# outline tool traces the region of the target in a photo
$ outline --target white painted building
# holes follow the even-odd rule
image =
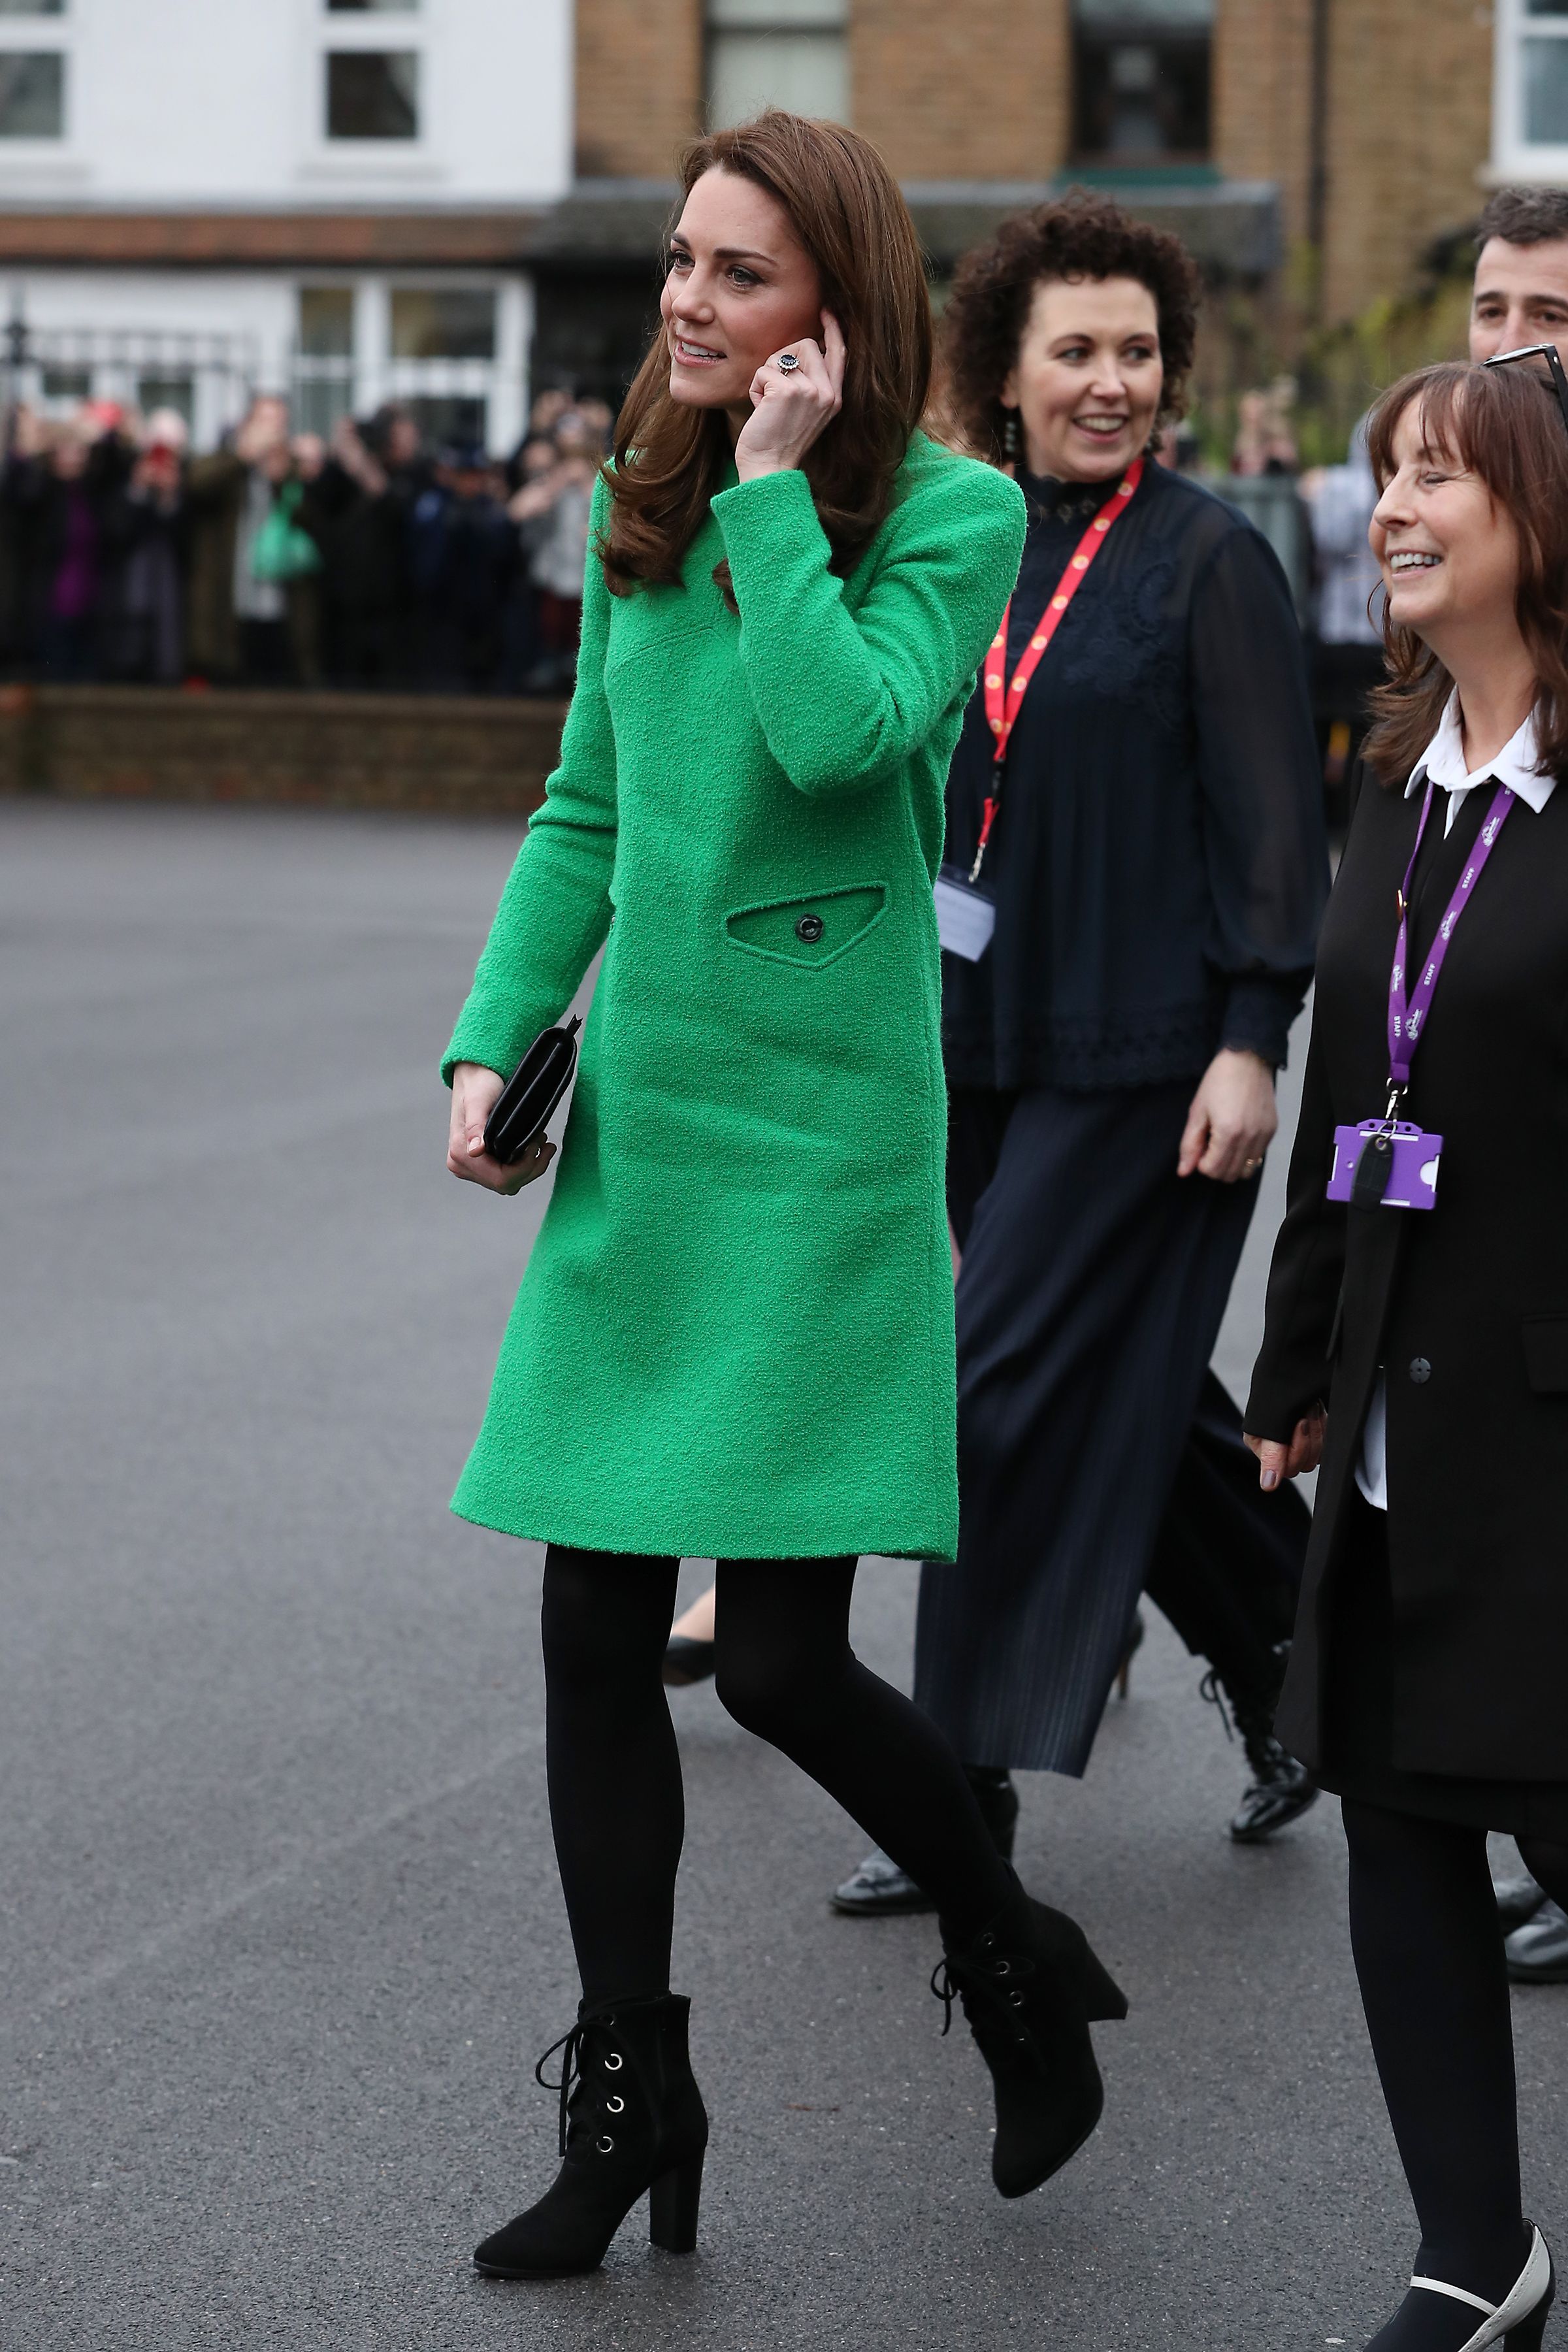
[[[9,338],[15,388],[47,404],[92,394],[182,405],[206,444],[258,385],[291,392],[300,423],[321,427],[392,396],[414,403],[430,431],[510,446],[524,416],[532,286],[522,257],[529,227],[567,191],[571,176],[572,0],[0,0],[0,311],[26,326]]]

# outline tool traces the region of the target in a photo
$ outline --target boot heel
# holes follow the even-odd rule
[[[1074,1986],[1088,2021],[1119,2021],[1127,2018],[1129,2004],[1126,1997],[1079,1931],[1078,1951],[1073,1973]]]
[[[651,2244],[671,2253],[689,2253],[695,2250],[704,2158],[702,2153],[653,2179],[650,2189],[649,2236]]]

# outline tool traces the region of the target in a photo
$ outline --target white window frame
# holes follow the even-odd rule
[[[343,381],[353,383],[352,412],[362,415],[382,403],[447,394],[479,399],[486,404],[488,446],[493,454],[507,454],[521,437],[527,412],[527,358],[531,331],[531,283],[511,274],[480,270],[444,271],[410,269],[363,274],[325,269],[301,272],[293,282],[297,289],[317,284],[353,290],[353,352],[348,363],[338,362]],[[405,290],[475,290],[495,296],[495,354],[489,360],[395,360],[391,350],[392,295]]]
[[[330,13],[327,0],[298,0],[303,15],[301,115],[304,125],[300,174],[308,178],[361,182],[429,181],[445,176],[432,129],[437,116],[440,0],[420,0],[415,11],[386,13]],[[414,140],[337,139],[327,136],[327,54],[355,49],[369,51],[414,51],[417,57],[417,132]]]
[[[838,119],[847,121],[853,110],[853,88],[850,14],[850,0],[818,0],[817,5],[785,3],[773,9],[763,3],[727,13],[722,0],[702,0],[703,37],[702,100],[704,121],[716,126],[714,58],[717,43],[726,37],[808,38],[828,37],[836,40],[841,52],[845,84],[845,103]]]
[[[1554,38],[1568,42],[1568,13],[1559,17],[1530,16],[1524,0],[1495,0],[1492,150],[1489,167],[1483,176],[1490,182],[1559,184],[1568,182],[1568,141],[1549,145],[1526,142],[1524,134],[1524,83],[1522,45],[1526,38]]]
[[[0,174],[7,165],[23,165],[30,171],[64,161],[75,166],[78,160],[78,36],[82,0],[67,0],[62,15],[0,17],[0,53],[56,51],[64,58],[63,128],[60,136],[52,138],[0,139]]]

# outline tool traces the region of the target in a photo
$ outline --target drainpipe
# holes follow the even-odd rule
[[[1320,320],[1324,316],[1325,298],[1327,211],[1329,185],[1329,83],[1331,0],[1310,0],[1310,29],[1309,159],[1307,198],[1307,236],[1315,261],[1314,309]]]

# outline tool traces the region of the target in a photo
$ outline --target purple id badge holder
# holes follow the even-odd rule
[[[1384,1117],[1335,1129],[1327,1198],[1340,1202],[1430,1211],[1436,1204],[1443,1139],[1395,1116],[1408,1086],[1415,1050],[1425,1029],[1433,994],[1451,939],[1515,797],[1507,786],[1499,785],[1473,850],[1445,912],[1431,950],[1413,989],[1406,991],[1408,895],[1416,860],[1432,807],[1434,786],[1428,780],[1415,845],[1398,896],[1398,923],[1388,998],[1389,1097]]]
[[[1332,1166],[1327,1188],[1327,1199],[1337,1202],[1364,1201],[1389,1207],[1431,1210],[1435,1205],[1443,1138],[1408,1123],[1389,1118],[1335,1128]]]

